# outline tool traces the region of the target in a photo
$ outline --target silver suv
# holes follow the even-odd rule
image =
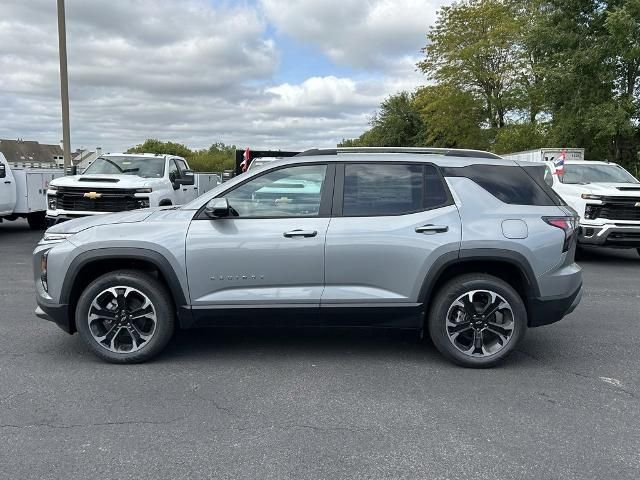
[[[576,238],[576,214],[543,182],[544,166],[510,161],[486,152],[460,150],[359,148],[309,151],[242,174],[185,206],[142,210],[74,220],[51,227],[33,253],[38,316],[54,321],[70,334],[77,331],[93,352],[109,362],[130,363],[148,360],[165,348],[176,328],[211,326],[291,325],[296,326],[367,326],[428,330],[436,348],[447,358],[465,367],[493,366],[514,350],[528,328],[558,321],[575,308],[581,298],[582,272],[574,262]]]

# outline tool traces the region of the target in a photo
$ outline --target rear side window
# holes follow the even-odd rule
[[[517,166],[481,165],[472,165],[466,167],[445,169],[445,176],[462,177],[469,178],[501,201],[508,204],[545,206],[558,205],[556,198],[552,198],[538,182],[522,168]],[[539,175],[544,170],[532,172],[532,175]],[[546,185],[541,178],[542,185]]]
[[[343,216],[376,216],[409,214],[447,204],[449,199],[441,177],[435,167],[429,165],[409,164],[366,164],[359,163],[345,165],[343,208]]]

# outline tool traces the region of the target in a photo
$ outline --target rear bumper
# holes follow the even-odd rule
[[[38,306],[34,312],[37,317],[54,323],[66,332],[71,334],[75,333],[75,327],[70,319],[69,310],[69,306],[65,304],[49,304],[42,302],[38,296],[37,301]]]
[[[609,247],[634,248],[640,247],[640,222],[628,222],[618,221],[618,222],[601,225],[581,223],[579,230],[578,243],[584,245]]]
[[[568,296],[551,297],[541,298],[532,298],[529,303],[529,327],[537,327],[554,323],[560,320],[574,311],[578,305],[582,297],[582,283],[580,283],[577,289]]]

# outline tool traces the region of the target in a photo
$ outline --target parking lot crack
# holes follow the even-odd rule
[[[174,423],[185,419],[189,416],[180,417],[163,421],[144,421],[140,420],[107,422],[86,423],[70,424],[35,423],[33,424],[20,425],[14,424],[0,424],[0,428],[26,429],[31,428],[37,428],[66,429],[109,426],[143,425],[165,425]]]

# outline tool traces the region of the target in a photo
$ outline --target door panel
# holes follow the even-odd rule
[[[398,216],[332,218],[328,229],[325,251],[326,284],[322,297],[322,304],[378,303],[417,303],[420,289],[423,281],[435,260],[446,253],[459,251],[461,236],[461,224],[456,205],[451,205],[439,209]],[[416,229],[428,225],[449,227],[444,231],[417,233]]]
[[[239,219],[228,218],[212,220],[193,220],[187,236],[187,270],[193,306],[292,304],[319,304],[324,281],[324,245],[329,218]],[[296,230],[317,232],[315,236],[301,236],[285,237],[284,234]]]
[[[205,212],[191,224],[187,237],[186,249],[188,276],[193,306],[216,307],[227,305],[266,306],[280,304],[318,306],[324,284],[324,247],[329,220],[322,212],[330,211],[334,169],[324,164],[281,166],[260,174],[224,193],[229,209],[222,214],[231,216],[209,220]]]
[[[8,165],[0,160],[0,161],[5,167],[5,176],[0,179],[0,214],[10,215],[13,211],[16,203],[16,189],[15,180],[12,172]]]

